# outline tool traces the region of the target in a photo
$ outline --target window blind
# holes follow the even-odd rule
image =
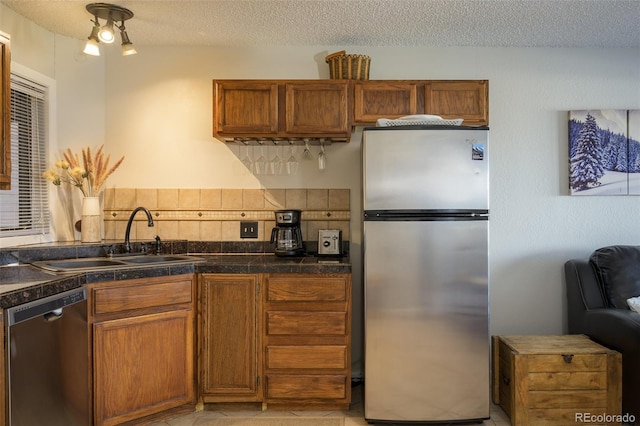
[[[47,87],[12,73],[11,78],[11,111],[10,126],[11,148],[11,191],[0,191],[0,237],[32,235],[49,233],[50,217],[48,202],[47,182],[42,176],[46,169],[46,109]]]

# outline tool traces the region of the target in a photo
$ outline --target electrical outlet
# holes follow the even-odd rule
[[[240,238],[258,238],[258,222],[244,222],[244,221],[240,223]]]

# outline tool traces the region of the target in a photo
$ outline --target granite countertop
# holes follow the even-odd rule
[[[272,254],[225,254],[205,255],[195,254],[206,262],[196,264],[196,273],[307,273],[311,274],[320,273],[351,273],[350,257],[332,258],[320,258],[316,256],[296,257],[279,257]]]
[[[5,265],[0,267],[0,308],[4,309],[91,283],[194,273],[306,273],[311,274],[334,273],[351,273],[351,264],[348,256],[337,259],[325,259],[312,256],[290,258],[264,253],[205,254],[193,253],[194,263],[131,266],[77,273],[54,273],[26,264]]]

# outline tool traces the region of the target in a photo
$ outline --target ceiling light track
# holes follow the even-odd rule
[[[120,31],[122,51],[123,56],[133,55],[137,53],[125,29],[125,21],[130,19],[135,15],[130,10],[117,5],[106,3],[92,3],[85,6],[87,11],[94,16],[92,30],[85,45],[84,53],[95,56],[100,56],[100,51],[99,46],[100,42],[107,44],[113,43],[115,39],[114,25]],[[99,18],[106,21],[102,27],[100,24]]]

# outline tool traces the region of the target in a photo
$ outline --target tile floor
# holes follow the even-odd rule
[[[309,426],[313,426],[313,420],[308,418],[305,422],[305,417],[313,417],[336,416],[344,418],[344,426],[361,426],[368,425],[364,418],[364,411],[362,399],[362,387],[359,385],[352,388],[352,402],[348,411],[336,411],[332,412],[320,411],[291,411],[287,412],[277,411],[228,411],[224,412],[218,411],[202,411],[191,413],[168,419],[164,421],[154,423],[149,426],[207,426],[207,420],[226,416],[233,417],[295,417],[300,419],[300,425]],[[490,413],[491,419],[484,422],[483,426],[506,426],[510,425],[510,421],[501,408],[492,404]]]

